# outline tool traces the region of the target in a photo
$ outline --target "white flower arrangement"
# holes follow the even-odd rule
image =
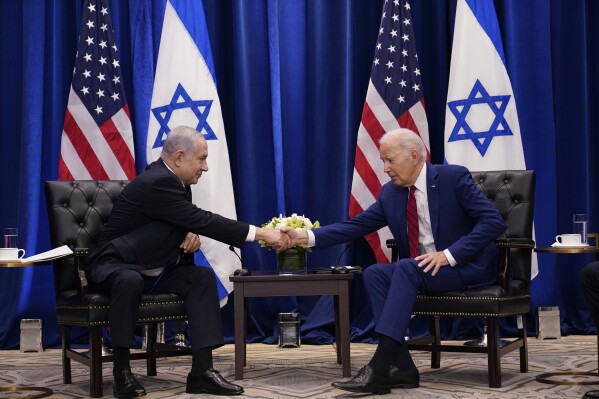
[[[312,230],[320,227],[319,221],[315,221],[314,223],[308,218],[303,215],[299,216],[295,213],[290,216],[284,217],[280,214],[278,217],[274,217],[269,221],[261,226],[264,228],[275,229],[280,229],[283,227],[289,227],[299,231]],[[298,243],[294,248],[307,250],[306,246]],[[267,243],[260,239],[259,243],[261,247],[265,247],[269,246]]]

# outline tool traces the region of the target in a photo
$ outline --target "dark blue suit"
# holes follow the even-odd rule
[[[388,225],[398,245],[401,260],[393,264],[379,264],[368,267],[364,273],[364,279],[373,310],[376,331],[402,342],[410,318],[417,292],[421,290],[427,292],[439,292],[493,283],[496,279],[496,249],[494,243],[495,238],[505,230],[506,226],[499,212],[474,183],[468,170],[462,166],[427,164],[427,192],[432,232],[437,251],[448,249],[458,264],[454,267],[443,266],[435,276],[423,272],[414,259],[409,258],[406,215],[408,189],[389,182],[383,186],[376,202],[352,220],[337,223],[314,230],[317,248],[324,247],[353,240]]]

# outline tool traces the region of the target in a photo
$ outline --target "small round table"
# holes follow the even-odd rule
[[[37,399],[47,397],[53,395],[53,390],[49,388],[32,386],[15,386],[11,387],[0,387],[0,392],[14,392],[16,395],[8,397],[4,397],[4,399]],[[15,268],[45,265],[49,264],[48,260],[28,262],[19,262],[9,261],[9,262],[0,260],[0,268]]]
[[[543,383],[561,385],[595,385],[599,384],[599,367],[597,372],[578,372],[574,371],[556,372],[543,373],[536,376],[536,381]],[[570,247],[565,246],[547,247],[543,247],[535,248],[534,251],[540,253],[563,254],[596,254],[597,260],[599,260],[599,247],[598,242],[599,234],[588,234],[589,237],[595,239],[595,245]],[[557,380],[552,378],[561,376],[583,376],[594,377],[596,378],[580,381]],[[598,347],[599,345],[599,335],[598,337]]]

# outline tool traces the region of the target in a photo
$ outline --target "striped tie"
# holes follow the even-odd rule
[[[409,190],[409,194],[407,204],[407,213],[408,238],[410,257],[413,258],[419,255],[419,247],[418,243],[419,233],[419,227],[417,209],[415,196],[416,186],[410,186]]]

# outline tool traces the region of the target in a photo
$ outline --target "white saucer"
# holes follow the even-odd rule
[[[557,242],[556,242],[551,245],[553,247],[560,247],[571,248],[575,248],[588,247],[589,245],[588,243],[586,244],[570,245],[564,244]]]

